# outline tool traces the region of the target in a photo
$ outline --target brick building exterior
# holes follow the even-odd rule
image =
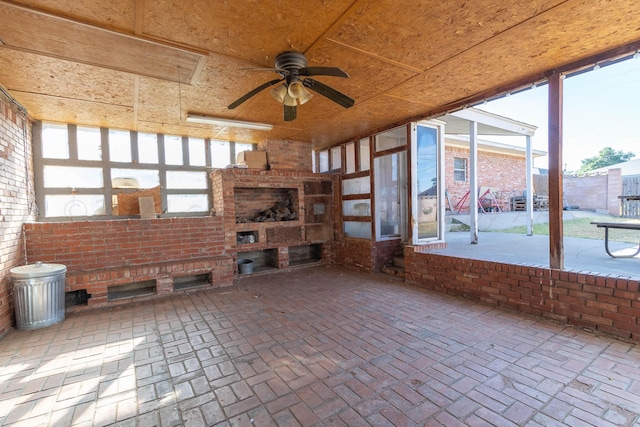
[[[479,141],[478,146],[477,172],[478,182],[478,187],[483,190],[489,187],[502,210],[509,210],[510,197],[523,195],[526,188],[526,159],[524,149],[520,147],[494,143],[487,141]],[[468,139],[448,135],[445,139],[445,186],[452,204],[452,211],[469,191],[470,153]],[[457,164],[463,163],[466,167],[463,181],[460,173],[456,173],[456,159],[460,159]],[[537,150],[532,154],[535,157],[547,154]],[[465,207],[464,211],[468,212],[468,200]]]

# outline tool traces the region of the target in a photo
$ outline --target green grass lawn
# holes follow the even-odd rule
[[[603,228],[598,228],[590,222],[626,222],[640,224],[640,220],[622,219],[618,218],[604,219],[601,217],[587,217],[585,218],[579,218],[563,221],[563,235],[566,237],[571,237],[604,240],[604,236],[605,232]],[[609,240],[614,241],[637,243],[640,241],[640,232],[636,230],[609,230]],[[539,224],[534,224],[533,231],[533,235],[549,235],[549,229],[548,222]],[[489,231],[511,233],[526,234],[526,226],[519,226],[510,229],[498,230],[491,230]]]

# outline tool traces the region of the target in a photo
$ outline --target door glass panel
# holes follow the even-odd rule
[[[406,235],[406,209],[407,205],[406,158],[406,151],[375,158],[374,164],[375,186],[376,222],[377,238],[394,237],[399,237],[404,239]]]
[[[438,237],[438,193],[437,170],[437,159],[438,155],[437,146],[437,129],[423,126],[417,126],[417,140],[416,151],[417,161],[416,165],[417,187],[417,201],[418,239],[430,239]]]

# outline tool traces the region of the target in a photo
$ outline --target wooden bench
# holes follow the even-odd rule
[[[640,231],[640,224],[636,223],[606,222],[590,222],[600,228],[605,228],[605,249],[608,255],[614,258],[632,258],[639,254],[640,254],[640,244],[635,253],[631,255],[614,255],[610,252],[609,247],[609,229],[638,230]]]

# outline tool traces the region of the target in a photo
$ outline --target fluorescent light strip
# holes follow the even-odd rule
[[[241,121],[229,119],[219,118],[199,115],[187,114],[187,122],[206,124],[220,126],[260,130],[271,130],[273,126],[269,124]]]

